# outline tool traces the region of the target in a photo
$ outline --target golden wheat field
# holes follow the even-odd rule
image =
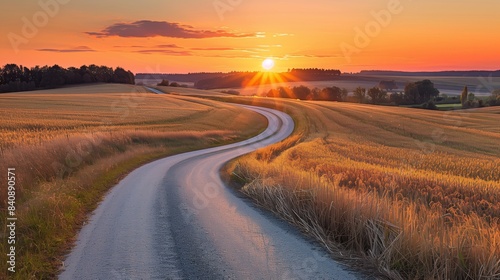
[[[0,94],[0,170],[16,169],[16,214],[19,221],[17,228],[18,239],[17,258],[23,265],[18,270],[13,279],[55,279],[65,253],[85,219],[88,212],[94,209],[108,189],[114,185],[124,174],[149,161],[174,154],[242,140],[257,134],[266,127],[267,121],[261,115],[217,102],[188,97],[146,93],[145,88],[125,85],[94,85],[88,86],[22,93]],[[7,242],[0,244],[1,260],[6,261]],[[0,200],[6,202],[8,192],[1,192]],[[0,218],[5,221],[6,209],[2,206]],[[1,172],[0,181],[6,182],[6,172]],[[1,271],[0,279],[7,278],[6,271]]]
[[[500,279],[500,111],[497,107],[477,110],[444,112],[342,103],[286,101],[255,99],[244,102],[279,108],[291,114],[298,123],[296,136],[233,162],[232,167],[238,178],[243,178],[246,183],[242,190],[262,205],[301,227],[306,232],[316,237],[335,253],[338,247],[356,252],[360,257],[368,260],[391,279]]]
[[[0,95],[0,118],[2,122],[0,129],[0,149],[3,150],[14,145],[25,144],[38,144],[62,136],[67,137],[81,133],[89,133],[103,131],[109,132],[141,130],[156,131],[181,131],[186,130],[197,131],[216,130],[239,131],[239,126],[244,126],[253,121],[248,114],[232,107],[213,102],[184,97],[165,95],[156,95],[148,93],[141,87],[122,85],[101,85],[97,86],[78,87],[26,93],[4,94]],[[236,121],[222,125],[223,121],[230,117]],[[187,128],[185,120],[190,124]],[[254,119],[260,117],[256,115]]]

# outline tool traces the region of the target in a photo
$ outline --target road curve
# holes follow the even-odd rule
[[[291,227],[235,195],[234,191],[224,186],[219,176],[219,170],[227,161],[265,146],[281,141],[291,134],[294,128],[293,120],[284,113],[269,109],[240,105],[265,116],[269,122],[268,128],[260,135],[239,143],[176,155],[153,162],[136,169],[111,190],[80,232],[76,246],[67,258],[60,279],[109,279],[113,280],[136,279],[357,279],[356,275],[334,261],[320,248],[300,235]]]
[[[158,94],[165,94],[165,93],[159,90],[149,87],[143,87],[147,90],[153,93]]]

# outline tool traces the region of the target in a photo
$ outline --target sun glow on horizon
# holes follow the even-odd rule
[[[275,62],[272,58],[269,58],[265,59],[262,63],[262,67],[267,71],[269,71],[274,68],[275,64]]]

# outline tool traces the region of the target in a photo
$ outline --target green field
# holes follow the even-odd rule
[[[462,109],[462,104],[437,104],[436,107],[441,110],[455,110]]]

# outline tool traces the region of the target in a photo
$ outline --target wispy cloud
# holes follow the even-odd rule
[[[88,52],[96,52],[96,51],[86,46],[80,46],[78,47],[66,49],[45,48],[41,49],[37,49],[37,51],[44,52],[50,52],[69,53]]]
[[[137,53],[148,54],[161,54],[173,56],[192,56],[192,53],[188,51],[177,51],[165,49],[144,49],[146,50],[141,50],[133,51]]]
[[[155,47],[160,48],[183,48],[179,46],[174,44],[164,44],[162,45],[158,45]]]
[[[183,48],[179,46],[174,44],[162,44],[164,45],[146,46],[139,45],[125,46],[121,45],[117,46],[114,46],[114,48]]]
[[[280,48],[283,46],[279,44],[274,44],[276,45],[258,45],[258,47],[263,48]]]
[[[223,30],[196,30],[193,26],[163,21],[157,21],[143,20],[130,23],[117,23],[107,27],[99,32],[86,32],[86,34],[100,38],[116,36],[121,37],[157,37],[157,36],[174,38],[197,39],[209,38],[228,37],[238,38],[249,37],[256,37],[258,33],[239,33]]]
[[[336,54],[326,53],[319,51],[302,51],[304,52],[299,52],[288,54],[283,57],[288,58],[299,58],[303,57],[308,58],[332,58],[339,57],[342,55]]]
[[[294,34],[284,33],[276,33],[278,34],[273,34],[272,37],[281,37],[294,36]]]
[[[191,50],[202,51],[231,51],[238,50],[238,49],[227,47],[209,47],[205,48],[191,48]]]
[[[286,58],[322,58],[330,58],[341,57],[338,55],[330,55],[324,54],[326,55],[320,54],[292,54],[290,55],[285,55]]]
[[[195,48],[191,48],[191,50],[196,51],[228,51],[235,52],[252,53],[269,52],[269,50],[260,48],[242,48],[222,47],[206,47],[202,48],[199,47]]]

